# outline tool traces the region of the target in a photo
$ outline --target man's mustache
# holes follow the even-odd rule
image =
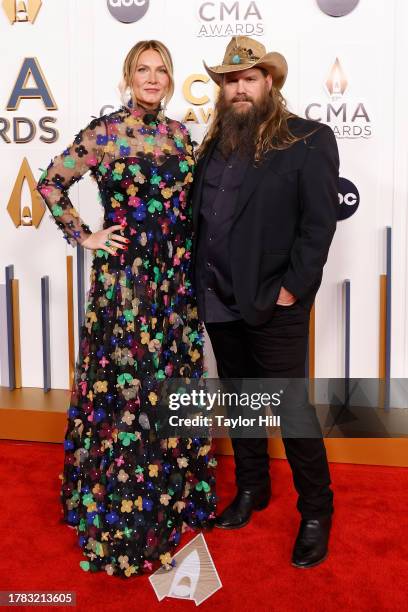
[[[243,95],[239,96],[235,96],[231,101],[232,103],[236,102],[247,101],[253,103],[253,99],[250,97],[246,95]]]

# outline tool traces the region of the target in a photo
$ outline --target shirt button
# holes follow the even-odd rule
[[[228,168],[231,169],[233,167],[232,164],[228,164]]]
[[[224,190],[224,187],[220,187],[219,190],[222,192],[224,192],[225,188]]]
[[[213,211],[213,216],[216,216],[217,214],[217,212],[215,211]]]
[[[211,267],[211,266],[210,262],[207,262],[207,267]]]
[[[207,289],[210,293],[212,290],[212,288],[208,287],[207,288]]]

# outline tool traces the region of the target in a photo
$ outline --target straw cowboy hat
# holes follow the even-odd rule
[[[288,68],[286,60],[283,55],[277,52],[271,52],[267,53],[264,45],[257,41],[249,37],[241,36],[234,36],[228,45],[221,65],[210,67],[203,61],[204,67],[211,78],[220,86],[223,74],[243,70],[256,67],[265,69],[273,76],[273,85],[280,90],[286,79]]]

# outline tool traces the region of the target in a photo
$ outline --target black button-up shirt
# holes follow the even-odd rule
[[[196,281],[199,316],[206,322],[225,322],[242,318],[235,301],[233,290],[228,245],[229,234],[237,202],[238,193],[248,164],[248,160],[243,159],[232,153],[226,161],[216,146],[208,163],[203,182],[202,200],[200,209],[199,230],[196,258]]]

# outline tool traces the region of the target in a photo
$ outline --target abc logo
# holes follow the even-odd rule
[[[356,211],[360,202],[360,195],[355,185],[347,179],[340,177],[339,180],[339,191],[338,195],[339,199],[339,205],[337,218],[339,221],[344,220],[352,216]]]
[[[146,13],[149,7],[149,0],[107,0],[107,5],[110,12],[114,18],[123,23],[133,23],[141,19]]]
[[[358,4],[359,0],[317,0],[317,4],[322,11],[328,15],[334,17],[341,17],[346,15],[353,11]]]

